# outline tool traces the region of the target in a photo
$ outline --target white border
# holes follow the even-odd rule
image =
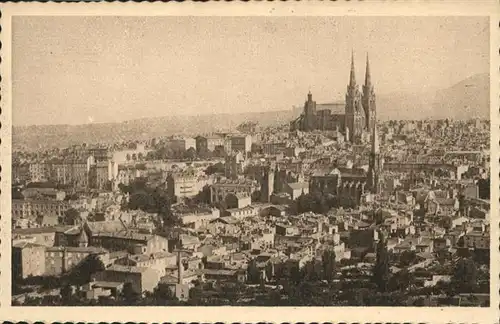
[[[2,109],[0,134],[2,139],[0,146],[1,177],[0,214],[1,257],[0,268],[0,319],[12,321],[31,321],[138,322],[331,322],[349,322],[476,323],[499,323],[499,225],[494,223],[499,206],[499,172],[499,84],[500,8],[497,1],[458,1],[424,2],[377,2],[268,2],[150,3],[8,3],[2,5],[0,23],[2,27],[0,38],[2,42],[0,72],[2,76],[1,86],[2,98],[0,105]],[[36,307],[11,307],[11,262],[10,258],[11,248],[10,218],[11,202],[11,106],[11,19],[12,15],[53,15],[69,16],[74,15],[139,16],[174,16],[178,15],[215,16],[490,16],[491,154],[491,196],[491,306],[487,308],[375,307],[198,307]]]

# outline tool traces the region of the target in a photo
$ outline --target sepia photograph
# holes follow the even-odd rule
[[[170,306],[181,307],[206,306],[314,306],[457,307],[490,308],[490,284],[490,261],[491,229],[499,225],[491,219],[490,203],[492,176],[490,152],[490,16],[240,16],[18,15],[11,18],[12,117],[10,243],[2,258],[11,258],[11,306]]]

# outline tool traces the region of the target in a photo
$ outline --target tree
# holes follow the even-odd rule
[[[388,285],[390,291],[399,291],[403,292],[410,288],[412,283],[412,275],[405,269],[406,270],[402,270],[390,278]]]
[[[166,305],[170,302],[174,300],[176,300],[176,298],[173,293],[169,286],[165,284],[159,283],[155,288],[152,295],[156,305]]]
[[[380,240],[377,245],[376,258],[376,262],[373,269],[373,275],[372,279],[375,284],[380,292],[386,292],[388,284],[389,278],[389,257],[387,249],[387,244],[385,238],[380,234]]]
[[[415,263],[417,259],[417,256],[415,251],[403,251],[400,256],[400,265],[404,267],[406,267],[410,265]]]
[[[307,262],[303,269],[303,273],[302,277],[306,280],[311,282],[315,282],[320,280],[321,278],[321,265],[317,264],[315,260],[314,260]]]
[[[223,163],[217,163],[213,165],[210,165],[206,168],[205,173],[207,176],[217,173],[221,173],[222,175],[225,171],[225,167]]]
[[[195,148],[191,147],[190,148],[186,150],[184,154],[184,158],[191,160],[193,160],[197,158],[197,153]]]
[[[255,284],[260,282],[261,274],[257,266],[257,264],[256,259],[254,259],[248,264],[247,273],[247,277],[249,282]]]
[[[333,280],[335,269],[335,262],[336,256],[335,252],[333,248],[329,248],[324,251],[322,257],[322,263],[324,279],[330,282]]]
[[[126,304],[129,305],[134,305],[140,298],[140,294],[136,292],[133,288],[132,284],[130,282],[126,282],[123,287],[121,294],[121,296]]]
[[[68,304],[71,302],[72,294],[72,289],[70,285],[69,284],[65,284],[60,290],[60,294],[62,301],[64,304]]]
[[[315,213],[325,214],[333,207],[337,206],[338,202],[335,196],[329,195],[325,196],[320,192],[316,192],[314,193],[302,194],[296,199],[295,203],[295,208],[298,213],[303,213],[311,211]]]
[[[80,214],[77,210],[73,208],[69,208],[65,213],[65,216],[63,220],[63,223],[67,225],[77,225],[80,221]]]
[[[78,285],[82,285],[91,281],[92,275],[98,272],[105,270],[105,266],[97,254],[91,254],[79,264],[71,271],[67,277],[72,284]]]
[[[461,258],[457,263],[454,270],[450,286],[452,290],[451,293],[469,293],[473,292],[477,286],[477,267],[474,261],[470,258]]]

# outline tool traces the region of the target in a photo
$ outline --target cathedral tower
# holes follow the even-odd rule
[[[310,91],[309,91],[307,99],[304,106],[304,125],[303,130],[307,131],[311,131],[315,129],[316,127],[316,102],[312,100],[312,95]]]
[[[261,186],[261,202],[270,202],[274,189],[275,171],[273,166],[264,166],[263,171],[262,169]]]
[[[380,192],[381,177],[382,167],[383,162],[380,156],[379,140],[378,137],[376,121],[372,130],[371,141],[371,150],[369,160],[369,164],[367,184],[372,193],[376,194]]]
[[[373,129],[376,122],[376,104],[375,97],[374,88],[371,82],[371,78],[369,64],[369,59],[367,53],[366,62],[365,83],[362,88],[363,88],[362,99],[362,103],[365,115],[365,128],[371,133]]]
[[[361,138],[364,127],[365,121],[364,123],[365,115],[362,110],[361,97],[358,87],[356,83],[354,63],[354,56],[352,52],[351,62],[351,66],[349,83],[347,87],[346,99],[345,100],[346,104],[345,109],[345,122],[346,132],[348,128],[349,136],[351,142],[359,142]]]

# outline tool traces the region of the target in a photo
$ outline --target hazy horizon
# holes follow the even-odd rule
[[[357,84],[364,83],[366,53],[369,53],[371,74],[376,94],[407,92],[417,93],[449,87],[473,75],[489,73],[489,19],[484,17],[13,17],[13,122],[14,126],[106,123],[174,115],[199,115],[229,113],[244,113],[289,110],[303,103],[309,89],[318,103],[343,100],[349,76],[351,50],[354,50]]]

